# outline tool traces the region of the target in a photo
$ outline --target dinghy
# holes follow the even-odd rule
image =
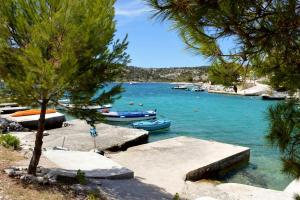
[[[102,114],[106,119],[107,121],[120,122],[125,122],[138,121],[154,119],[156,118],[156,111],[148,110],[150,111],[130,111],[116,112],[110,111],[112,112],[102,112]]]
[[[133,127],[139,129],[143,129],[149,131],[154,131],[158,130],[165,129],[169,128],[171,124],[171,121],[169,120],[155,120],[151,121],[151,120],[149,121],[144,121],[136,122],[132,124]]]

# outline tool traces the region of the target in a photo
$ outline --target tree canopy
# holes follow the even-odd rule
[[[85,119],[91,124],[102,116],[98,112],[80,108],[88,105],[110,103],[121,90],[120,84],[107,91],[103,91],[101,95],[95,96],[97,90],[104,87],[106,83],[112,81],[119,74],[122,67],[130,60],[125,51],[127,44],[126,38],[121,41],[113,39],[115,31],[114,10],[115,0],[0,0],[0,76],[4,81],[11,97],[22,104],[40,106],[41,112],[33,157],[29,169],[29,173],[35,173],[41,151],[43,133],[45,121],[45,112],[47,107],[51,102],[55,103],[66,93],[75,107],[73,111],[81,118]]]
[[[234,1],[230,0],[213,0],[209,1],[195,0],[146,0],[156,11],[155,17],[159,17],[163,20],[167,19],[173,22],[173,26],[179,33],[184,41],[190,48],[196,52],[206,56],[212,60],[215,65],[221,65],[225,62],[234,62],[245,68],[250,67],[254,68],[263,75],[269,75],[272,86],[283,87],[293,92],[300,87],[299,32],[300,19],[299,21],[300,2],[296,0],[281,1],[283,0],[258,0],[250,1],[238,0]],[[230,38],[235,41],[235,48],[230,52],[223,52],[219,45],[219,41],[225,38]]]

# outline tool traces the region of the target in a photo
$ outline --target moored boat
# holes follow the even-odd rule
[[[108,121],[119,122],[123,122],[140,121],[154,119],[156,118],[156,111],[150,110],[148,111],[128,111],[116,112],[112,111],[108,112],[102,112],[102,114],[106,119]]]
[[[107,104],[105,105],[96,105],[86,106],[78,107],[82,109],[93,110],[99,110],[112,108],[112,105],[111,104]],[[59,100],[58,102],[59,106],[58,109],[68,109],[75,108],[75,105],[70,103],[70,100],[66,99],[62,99],[64,100]]]
[[[165,129],[169,128],[171,125],[171,121],[169,120],[152,120],[148,121],[144,121],[136,122],[132,124],[133,127],[139,129],[143,129],[149,131],[153,131]]]
[[[285,100],[286,98],[286,96],[282,96],[270,95],[264,94],[260,96],[263,98],[261,99],[266,100]]]
[[[190,85],[184,84],[186,85],[178,85],[174,87],[171,88],[173,89],[186,90],[194,85]]]

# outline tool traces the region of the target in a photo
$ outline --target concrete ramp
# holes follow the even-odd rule
[[[190,180],[194,181],[215,176],[226,172],[243,163],[247,163],[249,160],[250,152],[249,148],[216,142],[187,137],[178,137],[169,139],[146,144],[130,148],[125,152],[111,155],[112,159],[126,167],[134,171],[136,176],[142,178],[143,182],[156,185],[164,189],[169,192],[174,194],[184,187],[185,180]]]
[[[97,153],[91,152],[69,151],[52,150],[43,152],[43,155],[60,168],[56,169],[54,173],[64,176],[75,176],[79,169],[85,172],[85,176],[88,178],[103,179],[126,179],[133,178],[134,175],[132,171],[105,157]]]

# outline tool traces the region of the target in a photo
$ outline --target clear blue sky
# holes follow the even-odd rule
[[[127,52],[129,53],[132,60],[131,65],[143,67],[170,67],[193,66],[207,65],[208,63],[204,58],[198,55],[195,55],[187,49],[185,45],[177,34],[175,30],[170,30],[170,24],[167,22],[161,22],[155,19],[151,19],[152,13],[150,7],[146,6],[142,0],[117,0],[115,7],[116,11],[117,29],[116,38],[123,39],[127,32],[128,35],[129,45]]]
[[[115,7],[116,12],[117,28],[116,38],[123,39],[127,33],[128,34],[129,46],[127,51],[131,57],[132,61],[130,65],[144,67],[173,67],[196,66],[209,65],[209,61],[200,55],[196,55],[189,50],[188,50],[175,30],[171,30],[171,23],[166,21],[162,22],[156,19],[150,19],[154,11],[148,6],[147,6],[143,0],[117,0]],[[229,52],[234,46],[233,39],[223,39],[219,44],[224,52]]]

